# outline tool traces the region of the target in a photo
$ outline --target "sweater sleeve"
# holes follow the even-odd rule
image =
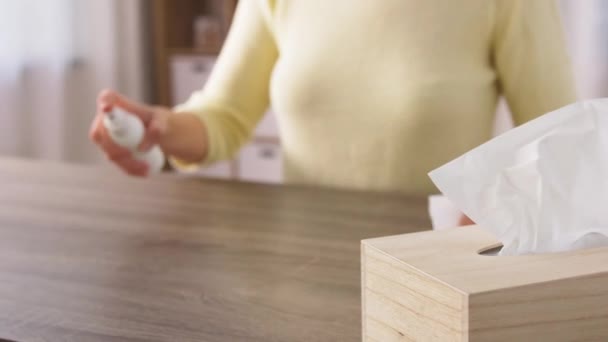
[[[207,158],[200,164],[209,164],[233,157],[244,143],[249,139],[254,128],[263,116],[269,105],[269,86],[271,74],[278,55],[275,41],[269,26],[269,16],[262,0],[241,0],[238,4],[230,31],[216,64],[204,88],[192,94],[187,102],[174,108],[177,114],[186,112],[196,114],[207,128],[208,142]],[[199,164],[188,164],[172,158],[171,162],[174,167],[185,170],[198,168]]]
[[[498,75],[498,82],[511,110],[515,124],[519,125],[536,117],[575,101],[576,97],[571,67],[556,1],[552,0],[495,0],[495,34],[493,48],[493,56]]]

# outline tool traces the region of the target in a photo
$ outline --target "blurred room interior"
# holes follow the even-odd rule
[[[169,173],[143,182],[124,176],[88,137],[100,90],[111,88],[136,101],[167,106],[179,105],[208,80],[229,29],[238,0],[0,0],[0,341],[357,341],[373,326],[390,338],[373,338],[379,341],[411,340],[403,332],[423,330],[415,319],[411,329],[389,330],[384,322],[409,323],[396,312],[430,319],[429,337],[443,330],[492,332],[493,327],[504,328],[506,341],[535,341],[576,340],[561,336],[563,324],[571,323],[597,340],[607,340],[608,252],[598,253],[594,263],[586,262],[595,252],[551,259],[551,255],[512,260],[503,275],[490,257],[477,254],[502,247],[497,240],[463,254],[454,254],[450,246],[425,237],[404,243],[380,238],[438,228],[431,196],[354,191],[289,186],[289,164],[293,159],[288,138],[306,136],[304,143],[314,154],[330,145],[323,136],[300,134],[285,128],[281,114],[268,109],[249,140],[232,159],[197,171],[194,178]],[[608,0],[556,0],[559,5],[579,99],[608,97]],[[369,184],[376,185],[389,163],[407,153],[395,149],[396,158],[374,158],[410,134],[387,134],[393,141],[365,145],[370,157],[357,164],[347,163],[349,149],[359,137],[384,137],[367,121],[346,116],[334,127],[353,134],[346,139],[335,133],[331,138],[347,146],[336,154],[302,167],[315,180],[322,178],[315,166],[334,167],[339,181],[371,165]],[[512,292],[479,287],[473,302],[458,287],[403,263],[385,250],[397,251],[441,268],[444,275],[472,279],[472,284],[502,285],[495,279],[526,280],[544,268],[565,279],[567,291],[542,278],[540,290],[520,284],[510,287],[523,294],[490,302],[487,294]],[[404,169],[440,152],[451,142],[473,134],[468,130],[450,142],[447,132],[460,131],[442,116],[410,127],[428,141],[411,143],[414,153],[386,179],[403,178]],[[453,230],[457,247],[487,239],[472,223],[477,218],[445,201],[437,207],[444,227],[470,226]],[[365,96],[352,100],[352,92],[344,96],[347,110],[329,110],[350,116],[352,108],[362,108],[360,117],[367,119],[368,107],[361,106],[371,87],[357,80],[362,75],[374,75],[384,84],[388,76],[406,80],[393,69],[404,65],[400,54],[382,73],[358,72],[362,62],[348,69],[347,85],[362,85]],[[299,4],[337,5],[334,14],[355,3],[366,16],[368,4],[403,5],[403,1],[363,0],[321,1],[300,0]],[[498,135],[514,126],[507,104],[498,101],[493,132]],[[404,33],[378,19],[385,32],[357,41],[361,56],[378,36],[401,40]],[[437,53],[436,45],[450,51],[469,50],[466,44],[451,45],[433,42],[428,55],[445,57],[450,68],[468,77],[469,70],[453,67],[451,55]],[[460,35],[477,37],[485,49],[474,58],[484,72],[497,45],[485,36]],[[512,60],[528,62],[539,70],[543,85],[559,83],[525,51]],[[530,331],[539,328],[560,338],[511,339],[513,330]],[[456,314],[474,302],[488,309],[459,321]],[[489,137],[495,92],[483,112],[485,139]],[[422,91],[413,96],[433,94],[424,100],[453,109],[449,101],[435,101],[441,92]],[[330,31],[338,27],[362,37],[370,31],[351,30],[351,26],[335,26],[332,16],[325,16]],[[464,29],[462,17],[442,8],[439,22],[454,19]],[[518,85],[527,83],[515,82],[526,103],[541,93]],[[554,3],[541,2],[551,18],[550,33],[556,26]],[[436,135],[418,129],[427,123],[445,128]],[[325,46],[341,46],[331,39],[315,57],[325,62]],[[365,311],[388,312],[384,321],[377,320]],[[407,299],[393,302],[378,289]],[[343,129],[342,122],[357,122],[359,129]],[[526,48],[546,40],[524,39]],[[418,148],[432,146],[435,153],[420,154]],[[408,23],[397,12],[392,23]],[[328,126],[323,115],[314,128]],[[564,62],[562,41],[556,59]],[[557,260],[548,268],[537,260]],[[341,54],[328,69],[346,60]],[[427,28],[415,44],[426,42]],[[443,30],[451,34],[456,25],[445,25]],[[406,5],[419,6],[425,0],[413,0]],[[447,0],[428,3],[443,8]],[[484,86],[497,90],[489,77]],[[387,110],[402,108],[388,101]],[[388,65],[379,52],[378,65]],[[480,0],[481,9],[495,8]],[[321,70],[308,68],[298,76]],[[472,100],[482,98],[475,87]],[[481,118],[474,115],[463,127]],[[492,327],[473,325],[484,320]],[[399,87],[392,99],[401,100]],[[284,131],[282,152],[279,128]],[[301,62],[295,66],[324,65]],[[528,75],[515,67],[516,76]],[[455,2],[452,8],[469,10]],[[288,175],[284,182],[283,157]],[[472,184],[457,178],[462,187]],[[469,105],[459,113],[472,112]],[[452,99],[462,100],[460,91]],[[538,18],[534,15],[509,18]],[[204,178],[227,181],[199,181]]]
[[[103,88],[113,88],[137,100],[166,105],[174,105],[185,100],[193,90],[200,88],[208,77],[227,31],[237,0],[86,0],[1,0],[0,58],[0,154],[7,156],[109,165],[87,138],[88,127],[94,114],[96,94]],[[600,0],[559,0],[580,99],[608,96],[608,2]],[[250,142],[233,161],[221,163],[200,172],[202,176],[281,184],[281,151],[278,130],[270,108]],[[511,122],[507,107],[502,100],[497,109],[496,133],[509,129]]]

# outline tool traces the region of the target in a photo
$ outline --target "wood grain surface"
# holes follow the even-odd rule
[[[97,342],[118,341],[356,341],[361,339],[360,275],[360,239],[416,231],[429,227],[425,200],[392,195],[195,180],[169,174],[148,180],[135,180],[108,170],[44,162],[0,159],[0,337],[20,342],[51,341]]]

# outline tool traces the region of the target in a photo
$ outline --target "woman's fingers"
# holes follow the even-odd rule
[[[145,105],[131,100],[112,90],[104,90],[99,95],[97,101],[97,112],[90,129],[89,133],[90,139],[96,143],[105,153],[107,158],[129,175],[142,177],[147,176],[149,167],[146,163],[134,158],[132,151],[116,144],[103,124],[104,115],[115,107],[119,107],[131,114],[135,115],[141,119],[146,129],[144,138],[138,149],[144,151],[148,150],[153,146],[157,144],[161,135],[166,131],[166,114],[171,112],[164,113],[160,108]]]
[[[96,114],[94,119],[89,130],[89,137],[94,143],[99,144],[101,141],[103,128],[101,115],[97,114]]]
[[[467,216],[465,215],[462,215],[459,221],[459,226],[467,226],[476,224]]]
[[[144,126],[152,120],[154,112],[154,108],[129,99],[115,91],[107,89],[101,92],[98,97],[98,107],[101,107],[102,112],[106,112],[115,106],[119,107],[130,113],[139,117],[144,122]]]
[[[136,159],[135,160],[132,156],[128,156],[121,159],[113,160],[114,163],[125,172],[131,176],[144,177],[148,175],[148,165],[145,163]]]
[[[145,177],[148,173],[148,165],[144,162],[134,158],[132,152],[115,144],[108,137],[102,138],[98,144],[104,152],[108,160],[115,164],[125,172],[133,176]],[[107,134],[107,131],[104,131],[103,135]]]
[[[110,136],[108,131],[101,127],[99,135],[100,137],[97,143],[107,156],[109,160],[115,161],[123,158],[127,156],[132,156],[132,152],[130,150],[118,145],[114,142]]]
[[[156,109],[153,119],[149,123],[146,127],[145,134],[141,144],[137,147],[139,151],[147,151],[154,146],[158,144],[162,136],[166,133],[167,129],[168,122],[168,117],[171,113],[169,111],[162,109]]]

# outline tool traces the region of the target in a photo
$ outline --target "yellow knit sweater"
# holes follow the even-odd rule
[[[229,36],[205,89],[195,93],[178,111],[196,113],[209,129],[209,153],[205,164],[232,157],[248,139],[270,103],[278,116],[284,156],[286,182],[421,194],[436,192],[426,173],[491,138],[493,118],[498,95],[504,93],[517,125],[575,100],[575,94],[557,8],[553,0],[241,0]]]

